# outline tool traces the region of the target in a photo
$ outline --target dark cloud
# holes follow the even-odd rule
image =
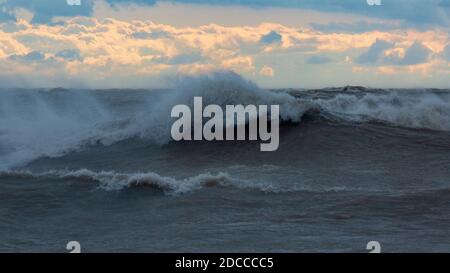
[[[418,42],[415,42],[412,46],[407,49],[403,58],[398,58],[391,61],[395,64],[400,65],[414,65],[424,63],[428,61],[431,55],[432,51],[428,48],[422,44]]]
[[[276,31],[272,31],[267,34],[261,37],[260,41],[264,44],[280,43],[282,40],[282,36],[278,33]]]
[[[326,56],[314,55],[316,56],[312,56],[307,59],[307,63],[310,64],[325,64],[329,63],[333,61],[334,60]]]
[[[34,51],[30,52],[30,53],[23,55],[14,54],[9,57],[9,59],[16,61],[23,62],[40,62],[44,60],[45,60],[45,56],[42,52]]]
[[[248,0],[244,1],[240,0],[175,0],[171,2],[198,3],[224,5],[244,5],[254,7],[278,7],[299,8],[330,12],[336,12],[349,13],[357,15],[361,15],[378,18],[397,19],[407,22],[406,26],[429,25],[427,24],[446,26],[450,26],[450,0],[382,0],[382,6],[369,6],[366,0],[296,0]]]
[[[61,51],[56,54],[55,53],[55,57],[61,58],[67,60],[82,60],[82,58],[79,51],[74,49],[69,49]]]
[[[347,0],[343,1],[331,0],[245,0],[171,0],[170,2],[190,3],[220,5],[238,5],[252,7],[275,7],[298,8],[308,9],[329,12],[339,12],[378,18],[397,19],[401,20],[405,22],[405,27],[412,27],[422,25],[431,25],[450,26],[450,0],[382,0],[382,6],[369,6],[365,0]],[[72,16],[83,15],[87,16],[92,15],[94,0],[81,0],[83,5],[77,6],[68,6],[66,0],[4,0],[0,5],[0,21],[15,19],[10,12],[19,7],[28,9],[35,14],[34,22],[39,23],[49,23],[54,16]],[[169,2],[164,0],[105,0],[114,7],[118,4],[130,4],[153,5],[157,2]]]
[[[194,52],[190,53],[180,54],[173,57],[167,57],[163,56],[154,58],[153,57],[152,62],[156,63],[160,63],[172,65],[190,64],[198,62],[202,62],[203,58],[201,54],[197,52]]]
[[[9,12],[5,9],[2,9],[3,5],[3,4],[0,3],[0,22],[11,21],[11,20],[15,20],[15,18],[13,14]]]
[[[2,27],[2,31],[8,33],[12,33],[24,30],[28,27],[27,26],[23,24],[19,24],[15,22],[11,21],[9,21],[4,23],[3,23]]]
[[[92,15],[95,0],[81,0],[81,5],[69,5],[66,0],[6,0],[3,2],[0,1],[0,21],[15,20],[15,18],[12,14],[13,11],[18,8],[23,8],[29,10],[34,14],[33,23],[49,23],[56,16],[64,16],[68,17],[79,16],[88,16]],[[151,5],[155,4],[155,1],[151,0],[106,0],[110,5],[133,3]]]
[[[5,2],[0,5],[0,10],[2,9],[10,13],[17,8],[24,8],[30,11],[34,14],[33,23],[46,23],[50,22],[53,17],[58,16],[75,16],[82,15],[87,16],[92,13],[93,5],[93,0],[82,0],[82,5],[76,6],[72,6],[68,5],[66,0],[5,0]]]
[[[448,61],[450,62],[450,44],[448,44],[445,48],[442,54],[443,54],[443,58]]]
[[[360,64],[371,65],[397,65],[402,66],[415,65],[427,62],[432,55],[432,51],[428,48],[419,42],[416,42],[406,49],[404,56],[392,55],[385,55],[386,50],[393,48],[394,44],[381,40],[377,39],[377,40],[368,50],[368,51],[362,54],[356,59],[356,63]]]
[[[379,39],[377,39],[371,46],[368,50],[368,51],[359,56],[356,60],[356,63],[361,64],[375,64],[381,59],[384,52],[388,49],[392,48],[395,44]]]
[[[75,60],[81,60],[81,56],[77,50],[63,50],[54,55],[48,54],[47,56],[43,52],[37,51],[31,51],[30,53],[21,55],[19,54],[14,54],[9,56],[8,59],[15,62],[25,64],[33,64],[40,65],[48,67],[55,67],[64,63],[56,58],[61,58],[66,61]]]
[[[144,32],[140,31],[142,32],[136,32],[132,34],[132,37],[136,39],[157,39],[166,38],[170,37],[170,33],[163,31],[148,32]]]
[[[359,21],[354,23],[337,23],[319,24],[313,23],[309,25],[314,29],[326,33],[361,33],[373,31],[377,30],[384,31],[395,29],[399,29],[405,26],[398,24],[393,24],[381,23],[365,21]]]

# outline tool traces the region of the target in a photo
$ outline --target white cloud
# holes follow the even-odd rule
[[[260,69],[259,73],[264,76],[268,77],[272,77],[276,74],[275,73],[274,69],[269,66],[265,65]]]
[[[292,27],[280,24],[266,23],[255,26],[225,26],[214,24],[192,27],[179,27],[147,21],[125,21],[113,19],[100,20],[86,17],[75,17],[62,24],[46,25],[34,25],[24,20],[0,24],[0,61],[3,67],[0,73],[3,79],[8,75],[16,75],[34,80],[42,78],[42,83],[54,84],[56,78],[70,79],[69,84],[83,82],[88,85],[98,87],[109,87],[115,84],[127,84],[131,87],[143,87],[150,85],[167,76],[181,72],[194,73],[216,69],[231,69],[248,77],[260,80],[270,77],[273,83],[291,85],[302,79],[295,75],[296,71],[312,72],[311,63],[322,63],[318,67],[333,66],[328,60],[348,59],[364,65],[380,58],[397,57],[396,61],[378,63],[374,65],[391,66],[401,64],[406,67],[421,65],[422,69],[430,71],[437,66],[442,70],[448,69],[447,61],[441,56],[449,40],[448,33],[437,30],[421,32],[417,30],[355,33],[322,33],[313,29]],[[340,64],[341,71],[351,77],[353,63],[349,61]],[[331,82],[342,82],[345,77],[336,73],[328,73]],[[381,41],[388,45],[378,50],[374,50],[374,46]],[[327,60],[323,59],[307,60],[311,56],[327,56]],[[318,79],[314,77],[309,77],[302,80],[311,82]],[[412,68],[402,73],[416,73],[416,69]],[[358,57],[364,52],[363,57]]]

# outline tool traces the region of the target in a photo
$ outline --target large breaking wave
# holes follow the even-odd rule
[[[285,122],[300,122],[305,113],[314,110],[321,115],[351,122],[366,122],[375,121],[401,127],[450,131],[450,98],[449,93],[393,91],[368,92],[368,90],[355,90],[358,92],[328,92],[324,90],[313,92],[268,91],[232,72],[223,71],[199,76],[181,76],[174,80],[170,89],[157,96],[150,90],[130,104],[126,99],[132,96],[132,92],[124,90],[115,98],[106,91],[99,97],[93,91],[81,90],[67,90],[62,92],[29,90],[4,90],[0,92],[0,171],[23,165],[39,157],[56,157],[82,149],[88,145],[99,143],[107,145],[126,139],[138,137],[156,144],[165,144],[170,142],[170,128],[173,120],[169,117],[172,107],[177,104],[186,104],[192,106],[194,96],[202,96],[204,104],[218,104],[223,106],[229,104],[279,104],[281,120]]]

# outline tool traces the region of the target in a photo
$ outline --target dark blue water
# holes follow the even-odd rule
[[[84,252],[179,252],[227,252],[365,252],[367,241],[379,241],[384,252],[450,251],[450,123],[450,101],[447,91],[415,90],[364,90],[348,89],[296,91],[292,97],[303,110],[300,122],[285,122],[280,129],[280,148],[274,152],[264,153],[259,151],[259,143],[246,141],[216,142],[178,142],[164,141],[166,126],[154,118],[155,101],[165,100],[165,91],[63,91],[53,92],[21,91],[20,95],[3,94],[2,99],[16,102],[13,109],[10,103],[0,103],[0,156],[2,160],[0,176],[0,252],[66,252],[66,242],[80,241]]]

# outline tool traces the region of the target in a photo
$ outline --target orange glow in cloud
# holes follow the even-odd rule
[[[67,20],[63,25],[33,25],[23,20],[17,22],[0,25],[0,58],[5,66],[11,71],[20,74],[33,73],[23,69],[28,66],[42,72],[55,70],[73,76],[80,74],[88,81],[97,77],[114,77],[118,72],[122,75],[144,74],[153,75],[160,73],[191,72],[215,69],[230,69],[243,74],[275,77],[290,72],[280,64],[276,68],[265,61],[270,60],[276,61],[281,56],[292,56],[291,60],[300,63],[310,54],[344,54],[346,61],[341,63],[348,66],[349,71],[362,72],[366,68],[352,64],[354,60],[379,38],[395,45],[382,54],[401,56],[405,54],[405,50],[415,42],[419,41],[432,51],[432,58],[425,63],[405,67],[383,64],[375,71],[382,74],[410,73],[425,74],[433,74],[433,69],[448,70],[448,63],[438,56],[449,42],[448,33],[438,30],[431,31],[407,30],[377,31],[361,33],[324,33],[308,28],[297,28],[274,23],[265,23],[255,26],[229,27],[213,24],[196,27],[179,27],[147,21],[123,21],[115,19],[99,20],[95,18],[77,17]],[[39,52],[45,55],[45,60],[36,60],[26,55],[34,52]],[[276,33],[274,41],[264,41],[263,37],[272,32]],[[14,31],[5,31],[11,27]]]

